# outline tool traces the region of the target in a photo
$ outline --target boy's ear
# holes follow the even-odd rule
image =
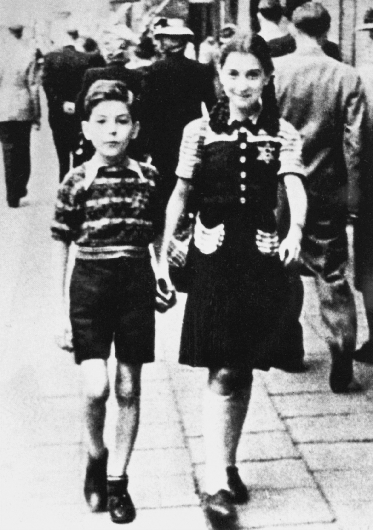
[[[84,136],[87,140],[91,140],[90,127],[90,125],[88,121],[82,121],[81,123],[82,129],[82,133],[83,131]]]
[[[140,124],[137,120],[133,125],[131,136],[131,139],[136,139],[139,133],[140,128]]]

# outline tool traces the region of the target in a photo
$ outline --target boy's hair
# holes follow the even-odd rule
[[[318,2],[309,1],[299,7],[293,12],[292,21],[296,28],[307,35],[313,37],[320,37],[329,31],[331,22],[330,14],[322,4]]]
[[[84,99],[84,119],[88,120],[94,108],[103,101],[121,101],[126,104],[130,112],[131,116],[133,122],[137,121],[139,112],[138,106],[138,102],[133,93],[129,90],[124,82],[112,80],[97,80],[90,86]]]

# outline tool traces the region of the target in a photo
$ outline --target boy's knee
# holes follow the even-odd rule
[[[105,402],[109,399],[110,391],[109,382],[102,382],[102,384],[97,384],[97,382],[93,385],[88,384],[85,389],[85,393],[87,401],[92,402]]]
[[[128,380],[124,380],[116,384],[115,389],[115,393],[118,404],[124,405],[126,406],[130,406],[136,403],[140,398],[141,390],[139,381]]]

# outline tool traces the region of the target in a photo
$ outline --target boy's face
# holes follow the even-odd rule
[[[93,108],[89,120],[82,123],[83,132],[86,138],[91,141],[97,152],[103,159],[107,163],[114,163],[123,158],[130,140],[136,137],[138,132],[138,122],[133,123],[130,112],[127,105],[123,101],[110,100],[101,102]]]

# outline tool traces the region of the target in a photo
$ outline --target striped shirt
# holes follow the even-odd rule
[[[67,243],[74,241],[78,247],[77,257],[83,259],[104,259],[125,256],[134,257],[148,254],[148,246],[154,239],[156,230],[157,206],[155,180],[157,173],[154,167],[128,159],[122,167],[98,167],[93,160],[70,171],[59,188],[54,217],[51,229],[53,238]]]

